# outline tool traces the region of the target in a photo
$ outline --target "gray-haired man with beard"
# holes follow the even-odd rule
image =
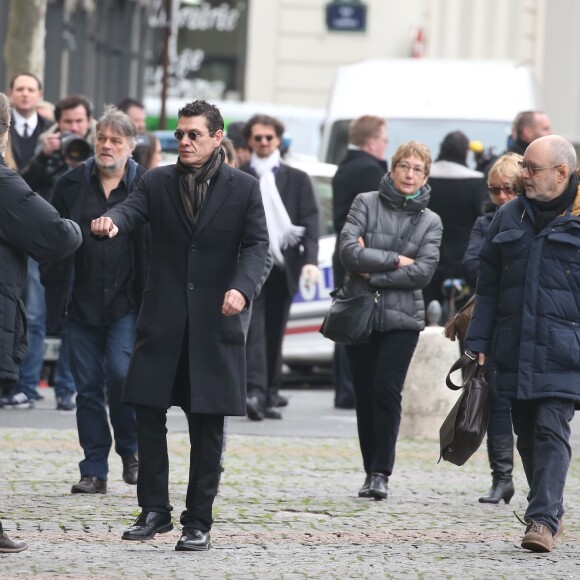
[[[124,482],[136,485],[138,469],[136,420],[134,410],[121,402],[121,393],[135,339],[135,327],[146,275],[147,230],[139,229],[130,235],[122,236],[106,244],[91,235],[91,221],[125,200],[146,170],[130,158],[136,142],[136,131],[133,123],[126,114],[111,107],[97,122],[95,156],[62,177],[55,185],[52,202],[61,215],[72,219],[81,226],[83,241],[81,248],[70,259],[50,264],[43,272],[42,280],[46,287],[47,323],[49,327],[65,317],[70,344],[71,368],[77,388],[77,424],[80,444],[84,452],[84,459],[79,463],[81,480],[71,488],[72,493],[102,494],[107,493],[108,457],[112,444],[107,408],[113,429],[115,449],[122,459]]]

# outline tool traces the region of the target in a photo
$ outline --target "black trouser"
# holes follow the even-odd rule
[[[290,310],[293,298],[289,295],[285,271],[274,265],[259,295],[254,301],[246,344],[247,378],[247,388],[248,396],[256,396],[261,404],[265,407],[270,407],[270,392],[275,392],[281,387],[282,379],[282,344]]]
[[[571,430],[570,423],[574,416],[574,401],[561,398],[545,398],[533,400],[512,400],[512,416],[514,428],[517,438],[517,448],[520,454],[530,490],[528,497],[528,507],[524,516],[548,526],[555,534],[559,526],[558,518],[564,514],[563,501],[564,488],[571,457],[571,448],[569,442]]]
[[[189,480],[186,499],[186,510],[182,512],[180,521],[183,526],[209,531],[213,522],[212,507],[218,488],[223,439],[224,416],[220,415],[186,414],[188,420],[190,445],[190,463]],[[137,490],[138,502],[143,511],[169,513],[172,509],[169,499],[168,483],[169,473],[169,463],[167,446],[166,409],[136,405],[135,409],[137,418],[139,461],[139,468]]]
[[[487,432],[488,438],[507,436],[513,433],[511,413],[511,401],[506,397],[499,395],[495,384],[495,367],[490,359],[488,359],[485,370],[485,377],[489,386],[490,403],[489,414],[489,420]]]
[[[395,458],[395,448],[400,425],[402,392],[407,372],[418,341],[419,332],[410,330],[396,330],[382,333],[373,332],[369,343],[347,347],[353,373],[356,402],[357,426],[365,473],[379,472],[388,476],[392,474]]]
[[[335,394],[334,404],[338,407],[352,407],[355,403],[355,396],[352,373],[348,355],[344,346],[340,344],[335,344],[333,363]]]

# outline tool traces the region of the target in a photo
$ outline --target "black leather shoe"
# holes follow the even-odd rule
[[[0,553],[15,553],[23,551],[27,549],[28,545],[25,541],[13,540],[4,532],[0,532]]]
[[[387,487],[388,481],[388,477],[382,473],[372,473],[370,478],[369,497],[372,497],[376,500],[381,500],[386,499],[388,494]]]
[[[143,541],[151,539],[158,533],[167,533],[173,529],[173,525],[170,513],[152,512],[142,512],[133,525],[122,534],[122,540],[128,540]]]
[[[288,398],[276,392],[277,393],[271,393],[270,396],[270,402],[272,407],[284,407],[288,405]]]
[[[138,470],[139,464],[138,457],[135,453],[135,455],[124,457],[122,457],[123,469],[122,477],[125,483],[132,485],[136,485],[138,480]]]
[[[260,421],[264,419],[264,412],[256,396],[248,396],[246,403],[246,409],[247,417],[251,420],[256,421]]]
[[[364,498],[368,498],[372,497],[370,494],[370,484],[371,476],[367,474],[367,475],[363,484],[363,485],[358,492],[358,497]]]
[[[84,475],[77,484],[74,484],[71,489],[71,493],[75,494],[79,493],[92,494],[107,494],[107,482],[93,475]]]
[[[281,419],[283,418],[282,414],[277,408],[273,407],[267,407],[265,410],[264,415],[266,419]]]
[[[201,530],[192,528],[184,528],[180,539],[177,543],[175,549],[177,551],[202,551],[209,550],[211,546],[210,536],[209,532],[202,532]]]

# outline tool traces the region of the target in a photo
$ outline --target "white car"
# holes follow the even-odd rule
[[[330,293],[334,288],[332,262],[336,237],[334,232],[332,214],[332,179],[337,169],[336,165],[311,161],[294,160],[290,159],[287,164],[306,172],[312,180],[320,211],[320,233],[318,263],[321,273],[321,280],[317,285],[306,289],[301,283],[298,292],[291,307],[289,321],[286,330],[282,349],[283,363],[292,370],[309,370],[315,367],[331,367],[334,349],[334,343],[321,335],[319,329],[331,302]]]

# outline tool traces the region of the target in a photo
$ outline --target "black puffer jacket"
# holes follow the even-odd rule
[[[80,229],[74,222],[60,218],[58,212],[48,203],[30,189],[20,175],[5,166],[3,158],[0,154],[0,382],[13,382],[18,380],[19,363],[23,360],[27,349],[27,330],[25,310],[21,299],[25,283],[27,270],[27,254],[39,261],[54,258],[62,258],[72,253],[80,246],[82,239]]]
[[[391,187],[389,177],[385,176],[381,182],[379,191],[359,194],[353,203],[340,237],[340,255],[342,262],[349,273],[345,281],[345,292],[349,297],[364,292],[379,292],[379,300],[375,318],[374,329],[381,332],[398,329],[421,330],[425,327],[425,309],[421,290],[429,283],[438,263],[443,228],[439,216],[427,208],[429,197],[429,186],[424,187],[419,196],[409,200]],[[409,266],[397,267],[399,254],[415,259],[415,263]],[[357,275],[359,273],[370,273],[369,281]],[[365,248],[359,246],[358,237],[364,237]]]

